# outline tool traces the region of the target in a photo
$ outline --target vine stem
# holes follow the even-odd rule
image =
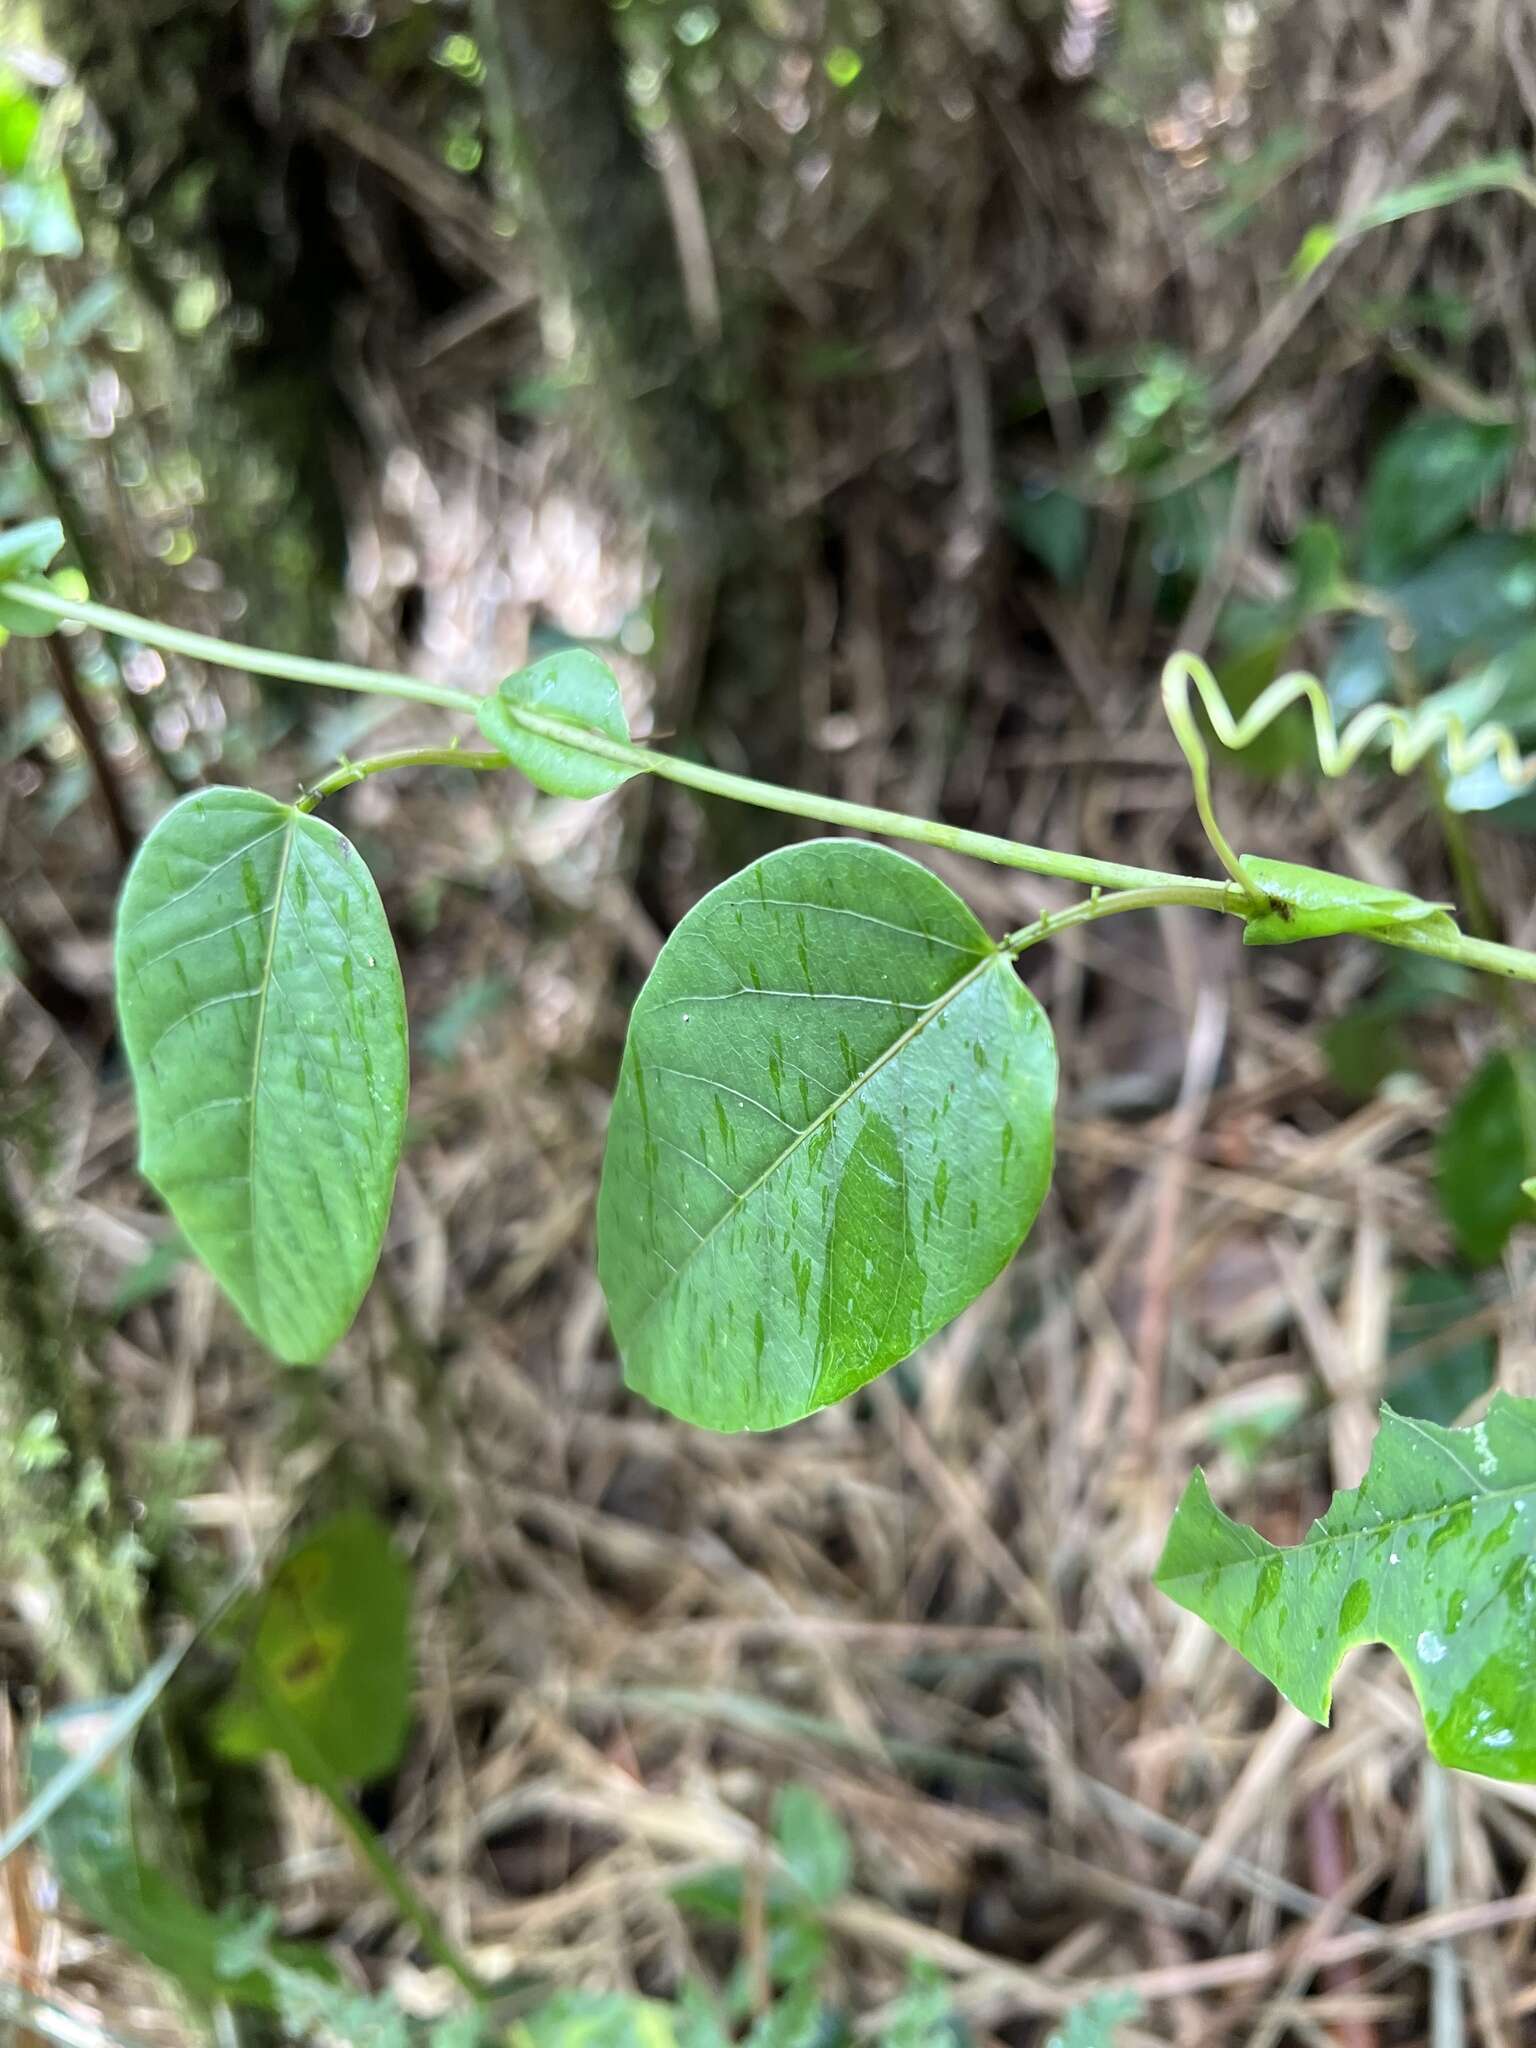
[[[1114,910],[1186,904],[1244,917],[1266,907],[1215,823],[1209,799],[1209,762],[1188,705],[1187,681],[1202,689],[1198,671],[1176,656],[1165,672],[1165,691],[1181,701],[1171,715],[1194,774],[1201,818],[1230,880],[1213,881],[1070,854],[872,806],[780,787],[615,739],[568,720],[512,703],[505,708],[527,732],[634,773],[647,773],[698,791],[815,822],[927,845],[1000,865],[1115,893]],[[483,700],[478,694],[384,671],[252,648],[140,618],[108,606],[63,598],[42,585],[0,580],[0,594],[55,617],[138,640],[143,644],[249,673],[420,702],[475,716]],[[1369,934],[1381,943],[1451,961],[1507,979],[1536,983],[1536,953],[1460,933],[1385,925]],[[339,766],[298,799],[303,810],[371,774],[416,765],[453,765],[479,770],[510,765],[497,753],[440,747],[405,750]],[[1110,912],[1106,899],[1096,895],[1015,935],[1005,943],[1013,951]],[[1257,705],[1242,724],[1251,728]]]
[[[483,2005],[491,1995],[489,1988],[449,1938],[433,1910],[415,1890],[385,1843],[354,1803],[344,1783],[284,1701],[258,1670],[257,1681],[263,1709],[280,1737],[280,1747],[300,1773],[327,1801],[346,1835],[401,1915],[414,1926],[426,1953],[448,1971],[477,2005]]]
[[[636,773],[647,772],[705,793],[852,830],[905,839],[1091,887],[1123,889],[1181,885],[1186,878],[1166,872],[1061,853],[888,810],[787,789],[657,752],[522,706],[508,706],[527,731]],[[93,602],[68,600],[45,588],[21,581],[0,582],[0,596],[9,596],[56,617],[136,639],[143,644],[245,672],[359,692],[393,696],[475,715],[483,699],[477,694],[377,670],[251,648],[147,620]],[[306,793],[306,804],[360,779],[361,764],[352,764]],[[378,769],[432,761],[440,750],[378,757]],[[455,765],[476,762],[474,754],[464,754]]]

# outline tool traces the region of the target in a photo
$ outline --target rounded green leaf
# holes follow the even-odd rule
[[[409,1576],[384,1524],[365,1512],[348,1510],[320,1525],[284,1558],[256,1602],[254,1629],[233,1695],[220,1710],[215,1725],[220,1749],[246,1759],[278,1751],[305,1782],[366,1781],[382,1776],[398,1762],[408,1730],[410,1709]]]
[[[598,1269],[630,1386],[681,1417],[719,1430],[778,1427],[842,1397],[894,1364],[971,1302],[1023,1242],[1050,1179],[1057,1063],[1046,1015],[963,902],[927,870],[895,852],[853,841],[818,841],[770,854],[702,899],[670,937],[633,1011],[612,1115],[598,1208]]]
[[[400,1152],[408,1079],[405,1004],[395,949],[375,885],[351,843],[325,823],[257,792],[215,787],[186,797],[162,818],[135,858],[121,897],[115,946],[119,1013],[139,1107],[142,1170],[162,1195],[186,1237],[257,1335],[288,1363],[316,1362],[349,1327],[376,1266]]]
[[[1300,1544],[1282,1549],[1220,1512],[1197,1471],[1180,1502],[1156,1576],[1158,1586],[1181,1606],[1203,1618],[1304,1713],[1326,1723],[1336,1670],[1348,1649],[1365,1642],[1385,1642],[1403,1661],[1420,1702],[1432,1753],[1444,1764],[1507,1780],[1536,1780],[1536,1402],[1498,1393],[1484,1421],[1453,1430],[1384,1411],[1367,1475],[1358,1488],[1340,1492]]]
[[[595,757],[548,734],[532,731],[515,716],[519,708],[625,743],[631,738],[617,683],[609,667],[586,649],[574,648],[557,652],[504,679],[496,694],[482,700],[477,719],[484,736],[540,789],[556,796],[588,798],[609,792],[630,778],[637,770]]]

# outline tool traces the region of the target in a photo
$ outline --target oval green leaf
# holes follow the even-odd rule
[[[134,860],[120,900],[116,945],[118,1006],[139,1109],[142,1171],[162,1194],[186,1237],[258,1337],[287,1363],[315,1363],[349,1327],[377,1264],[400,1152],[408,1079],[405,1004],[395,949],[376,887],[350,842],[325,823],[257,792],[216,787],[184,798],[161,819]]]
[[[973,1300],[1023,1242],[1050,1180],[1057,1065],[1046,1015],[963,902],[927,870],[887,849],[851,841],[819,841],[773,853],[714,890],[676,927],[634,1007],[614,1105],[598,1206],[598,1268],[629,1384],[666,1410],[714,1429],[775,1428],[841,1398],[897,1362]]]
[[[1499,1393],[1483,1421],[1468,1429],[1447,1428],[1384,1411],[1368,1472],[1358,1488],[1340,1492],[1300,1544],[1281,1549],[1216,1509],[1202,1474],[1196,1472],[1179,1504],[1155,1581],[1176,1603],[1201,1617],[1311,1719],[1327,1722],[1335,1674],[1346,1651],[1363,1642],[1383,1642],[1402,1659],[1418,1696],[1432,1753],[1444,1764],[1511,1781],[1536,1779],[1536,1402]]]
[[[546,732],[534,731],[517,717],[518,710],[530,710],[546,723],[553,721],[589,731],[600,738],[629,743],[630,733],[616,679],[605,663],[583,648],[559,651],[504,679],[497,692],[481,701],[477,720],[486,739],[542,790],[557,797],[590,798],[615,789],[637,772],[635,768],[603,760]]]
[[[321,1524],[286,1556],[255,1603],[253,1631],[234,1692],[215,1718],[218,1745],[226,1755],[251,1759],[273,1750],[285,1756],[298,1777],[312,1783],[377,1779],[398,1763],[408,1730],[410,1705],[409,1576],[384,1524],[363,1511],[346,1511]]]

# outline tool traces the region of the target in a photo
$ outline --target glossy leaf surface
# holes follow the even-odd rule
[[[273,1750],[285,1755],[297,1775],[308,1781],[365,1781],[383,1775],[398,1761],[410,1722],[409,1575],[384,1526],[365,1512],[346,1512],[322,1524],[284,1559],[255,1603],[252,1635],[233,1695],[217,1715],[217,1740],[227,1755],[252,1758]]]
[[[1462,1254],[1473,1265],[1487,1265],[1499,1258],[1513,1229],[1522,1222],[1536,1221],[1536,1210],[1522,1184],[1536,1169],[1536,1056],[1526,1050],[1514,1056],[1501,1052],[1489,1057],[1452,1104],[1436,1147],[1436,1188]]]
[[[1393,610],[1413,636],[1407,659],[1420,692],[1439,682],[1452,668],[1511,649],[1536,629],[1536,540],[1522,532],[1472,532],[1450,542],[1429,563],[1385,588]],[[1368,617],[1342,634],[1325,679],[1329,699],[1341,720],[1364,705],[1395,694],[1395,661],[1382,620]]]
[[[237,1914],[212,1914],[157,1868],[141,1860],[135,1841],[131,1798],[132,1776],[127,1750],[120,1746],[99,1762],[43,1826],[39,1843],[66,1897],[96,1926],[172,1977],[196,2000],[230,1999],[270,2009],[276,2002],[269,1972],[259,1967],[231,1975],[222,1964],[222,1950],[242,1924]],[[107,1701],[50,1714],[35,1732],[30,1749],[30,1792],[38,1798],[94,1738],[102,1721],[115,1713],[117,1702]],[[281,1943],[274,1950],[289,1968],[331,1973],[322,1950]]]
[[[1051,1168],[1056,1056],[1045,1014],[960,898],[905,856],[853,841],[819,841],[773,853],[714,890],[677,926],[634,1008],[614,1105],[598,1209],[599,1271],[629,1383],[663,1408],[715,1429],[778,1427],[846,1395],[906,1355],[971,1301],[1017,1250],[1043,1198]]]
[[[1384,1642],[1403,1660],[1420,1701],[1431,1749],[1441,1763],[1512,1781],[1536,1778],[1536,1402],[1496,1394],[1484,1421],[1469,1429],[1449,1429],[1384,1412],[1368,1473],[1358,1488],[1340,1492],[1300,1544],[1281,1549],[1219,1511],[1198,1471],[1181,1499],[1157,1573],[1157,1583],[1175,1602],[1203,1618],[1305,1714],[1326,1723],[1336,1671],[1346,1651],[1363,1642]]]
[[[1361,514],[1361,571],[1368,582],[1383,583],[1407,573],[1464,524],[1484,494],[1505,475],[1514,456],[1515,434],[1508,425],[1474,422],[1454,415],[1429,413],[1411,419],[1385,442],[1372,464]]]
[[[518,706],[625,743],[630,735],[617,682],[608,667],[586,649],[572,648],[555,653],[504,679],[497,692],[481,701],[477,720],[488,741],[547,794],[586,799],[616,789],[638,771],[596,758],[546,735],[531,732],[514,717]]]
[[[1270,900],[1267,913],[1246,918],[1242,937],[1248,945],[1283,944],[1346,933],[1367,933],[1405,924],[1451,933],[1457,928],[1445,908],[1403,892],[1374,886],[1351,878],[1261,856],[1244,855],[1239,863],[1245,874]]]
[[[376,1266],[399,1157],[407,1089],[406,1019],[395,948],[375,885],[352,845],[329,825],[257,792],[217,788],[187,796],[161,819],[132,865],[119,906],[116,960],[119,1014],[139,1106],[142,1169],[166,1200],[182,1231],[258,1336],[290,1364],[318,1361],[351,1323]]]

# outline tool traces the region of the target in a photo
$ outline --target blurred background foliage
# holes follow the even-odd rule
[[[1238,708],[1289,665],[1316,667],[1341,714],[1383,697],[1451,703],[1536,741],[1535,20],[1516,0],[8,0],[0,8],[0,520],[62,519],[69,577],[103,600],[194,628],[481,685],[571,637],[614,658],[638,726],[722,765],[1120,859],[1203,867],[1154,678],[1171,644],[1207,650]],[[849,1652],[810,1655],[779,1701],[874,1740],[1028,1743],[1109,1779],[1140,1740],[1136,1788],[1211,1826],[1254,1747],[1259,1695],[1168,1653],[1135,1562],[1151,1490],[1082,1450],[1079,1408],[1255,1491],[1277,1538],[1346,1481],[1364,1394],[1449,1422],[1498,1381],[1533,1392],[1520,1182],[1536,1168],[1536,1098],[1519,1024],[1461,977],[1342,953],[1235,963],[1217,940],[1116,936],[1048,967],[1070,1105],[1057,1198],[995,1321],[796,1448],[683,1444],[631,1415],[593,1325],[586,1236],[601,1117],[630,995],[675,917],[782,827],[662,790],[584,811],[434,771],[344,800],[402,939],[418,1066],[412,1158],[375,1303],[334,1374],[276,1390],[138,1186],[108,973],[111,901],[133,843],[175,789],[227,779],[286,793],[406,714],[261,684],[87,631],[0,649],[0,1417],[10,1570],[49,1589],[0,1647],[7,1677],[120,1687],[161,1625],[217,1576],[188,1528],[267,1535],[337,1469],[421,1531],[429,1582],[459,1589],[432,1654],[465,1645],[472,1690],[505,1681],[477,1610],[543,1646],[527,1662],[600,1698],[572,1721],[646,1771],[770,1811],[724,1734],[674,1750],[600,1702],[644,1646],[662,1552],[731,1640],[752,1600],[709,1578],[721,1545],[786,1609],[916,1630],[897,1706]],[[1461,901],[1470,921],[1528,943],[1536,804],[1484,774],[1322,784],[1294,716],[1223,771],[1241,842]],[[1029,1967],[1080,1940],[1105,1978],[1260,1941],[1268,1908],[1228,1902],[1166,1927],[1081,1874],[1103,1851],[1082,1805],[1050,1815],[1085,1891],[1040,1900],[995,1844],[889,1878],[903,1911]],[[582,1885],[570,1815],[466,1856],[462,1911],[495,1931],[505,1896]],[[1414,1800],[1343,1752],[1318,1781],[1383,1868],[1418,1864]],[[1000,1583],[1014,1620],[1094,1644],[1006,1683],[920,1634],[994,1619]],[[437,1795],[455,1767],[505,1790],[495,1721],[472,1700],[382,1817]],[[1181,1214],[1192,1250],[1153,1261],[1114,1227],[1146,1196]],[[192,1818],[187,1858],[212,1903],[250,1846]],[[1326,1893],[1309,1811],[1267,1837],[1279,1868]],[[1498,1830],[1463,1842],[1465,1882],[1494,1894],[1516,1851]],[[970,2005],[1011,2042],[1046,2024],[1017,1983],[995,2019],[981,1978]],[[1071,1494],[1036,1507],[997,1460],[1016,1441]],[[488,1557],[464,1530],[504,1488],[517,1555]],[[358,1902],[333,1873],[289,1917],[332,1932]],[[1176,1891],[1183,1867],[1156,1833],[1137,1843],[1135,1882]],[[1013,880],[966,877],[989,920],[1040,908]],[[1171,1193],[1139,1141],[1172,1133],[1194,1178]],[[1195,1977],[1182,2006],[1227,2039],[1226,1992]],[[852,2006],[906,1994],[879,1946]],[[1197,1086],[1191,1023],[1220,1016],[1215,1065]],[[309,1843],[314,1817],[281,1803],[264,1839]],[[1380,2022],[1382,2040],[1420,2038],[1412,1990]],[[1254,1219],[1301,1234],[1273,1269]],[[391,1391],[359,1418],[346,1374]],[[1178,1136],[1186,1099],[1209,1112],[1199,1143]],[[654,1953],[687,1949],[671,1915]]]

